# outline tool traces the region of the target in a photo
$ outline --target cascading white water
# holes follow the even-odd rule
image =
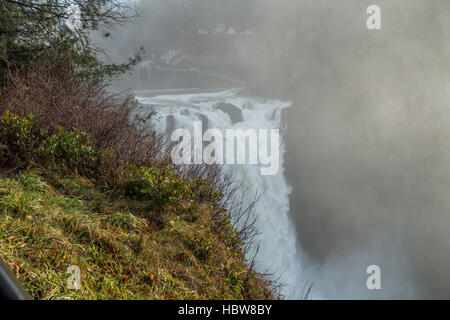
[[[297,249],[297,240],[294,227],[289,218],[289,196],[291,189],[284,176],[284,143],[280,140],[280,169],[277,175],[265,176],[260,175],[260,165],[229,165],[235,178],[242,182],[243,186],[240,190],[248,190],[242,195],[247,206],[253,202],[255,193],[263,193],[253,210],[256,215],[256,228],[259,233],[255,240],[259,245],[259,251],[257,257],[260,271],[269,271],[285,285],[282,291],[286,298],[291,299],[300,298],[302,288],[300,255]],[[156,123],[157,128],[163,132],[181,128],[193,131],[194,121],[202,121],[204,129],[212,128],[221,130],[230,129],[280,129],[281,134],[284,129],[281,116],[282,110],[291,106],[290,102],[243,96],[239,96],[240,89],[235,89],[215,93],[193,94],[163,95],[151,97],[136,97],[142,105],[142,112],[146,112],[151,106],[157,113],[159,119]],[[233,105],[242,111],[242,121],[236,122],[231,119],[230,114],[217,107],[220,103]]]

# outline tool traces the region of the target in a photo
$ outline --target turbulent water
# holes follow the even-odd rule
[[[164,95],[148,97],[138,96],[138,100],[142,105],[143,115],[151,109],[157,112],[157,126],[160,131],[168,133],[175,129],[186,129],[192,132],[194,121],[203,121],[203,130],[212,129],[280,129],[280,169],[276,175],[270,176],[261,176],[259,165],[229,165],[235,179],[243,184],[240,190],[243,194],[235,196],[243,196],[246,205],[251,205],[256,193],[262,194],[253,211],[256,216],[256,227],[259,234],[255,240],[259,245],[257,260],[259,267],[259,271],[269,271],[283,285],[282,292],[286,298],[300,298],[305,285],[301,278],[301,267],[295,230],[289,216],[289,196],[291,189],[284,176],[284,144],[283,133],[286,129],[282,122],[282,116],[283,110],[291,106],[290,102],[240,95],[240,90],[237,89],[213,93]],[[217,108],[222,104],[227,106],[234,105],[233,109],[243,116],[238,119],[224,108]],[[248,252],[249,258],[253,258],[254,252]]]

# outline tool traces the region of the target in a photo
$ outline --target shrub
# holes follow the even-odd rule
[[[196,200],[203,201],[219,202],[224,196],[222,192],[216,190],[211,186],[211,182],[204,178],[197,178],[191,182],[191,187],[196,198]]]
[[[68,130],[75,128],[89,135],[92,139],[93,145],[100,150],[108,150],[108,169],[115,171],[115,168],[129,169],[130,164],[137,166],[149,165],[151,161],[157,162],[163,158],[163,136],[152,131],[148,126],[139,126],[138,120],[134,121],[133,115],[136,104],[132,97],[112,94],[103,86],[95,82],[87,82],[77,78],[60,77],[61,69],[51,62],[28,65],[20,69],[14,69],[10,70],[8,85],[0,90],[0,114],[8,110],[22,117],[31,114],[39,121],[41,128],[47,130],[51,134],[59,134],[59,126]],[[114,172],[108,172],[106,176],[114,179]]]
[[[43,142],[39,150],[42,157],[48,161],[49,160],[54,164],[58,163],[64,167],[82,173],[92,173],[97,159],[97,153],[96,149],[93,145],[92,139],[87,134],[75,129],[71,131],[67,131],[63,128],[59,126],[59,132],[46,138]]]
[[[209,230],[205,227],[201,225],[201,228],[188,236],[189,241],[187,245],[187,248],[192,251],[197,258],[204,263],[208,263],[210,257],[215,253],[214,242],[211,234]]]
[[[149,167],[131,168],[130,180],[126,184],[125,188],[127,195],[134,196],[141,198],[148,198],[160,204],[166,203],[167,202],[174,203],[183,198],[191,198],[192,191],[189,185],[181,176],[174,172],[173,168],[169,166],[166,166],[161,168],[155,167]]]
[[[89,135],[77,129],[69,131],[61,127],[58,128],[58,133],[50,135],[46,129],[42,129],[38,120],[31,114],[21,117],[7,110],[0,119],[0,168],[13,169],[22,169],[32,162],[43,164],[51,164],[56,169],[68,169],[85,174],[93,174],[98,157],[97,152],[92,140]]]
[[[182,199],[192,202],[204,202],[208,201],[218,203],[223,197],[222,193],[213,189],[209,181],[203,178],[198,178],[190,181],[183,177],[170,165],[165,164],[160,167],[139,167],[141,168],[132,167],[129,179],[125,184],[125,191],[128,196],[134,196],[140,198],[148,198],[160,204],[167,203],[175,203]]]
[[[16,115],[6,111],[0,119],[0,167],[5,168],[23,167],[30,161],[32,160],[36,149],[42,139],[42,133],[39,128],[39,123],[32,115],[28,115],[22,118]]]

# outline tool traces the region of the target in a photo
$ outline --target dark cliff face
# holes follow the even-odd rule
[[[240,122],[241,122],[245,119],[243,119],[242,110],[236,107],[235,105],[227,103],[220,103],[217,105],[217,109],[220,110],[225,113],[228,114],[233,124]]]

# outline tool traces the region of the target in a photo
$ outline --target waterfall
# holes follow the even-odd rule
[[[282,110],[292,106],[290,102],[240,95],[240,89],[234,89],[225,91],[212,93],[162,95],[149,97],[136,96],[141,105],[142,112],[148,112],[150,108],[157,112],[156,128],[164,133],[180,128],[192,131],[194,121],[202,121],[204,130],[212,128],[221,130],[230,129],[280,129],[280,169],[276,175],[270,176],[264,176],[260,174],[260,165],[229,165],[234,177],[244,185],[237,193],[247,190],[244,194],[238,195],[244,197],[245,204],[249,205],[253,202],[255,193],[263,193],[253,210],[256,217],[256,228],[259,233],[254,240],[259,246],[259,251],[256,258],[260,271],[269,271],[283,285],[282,294],[289,299],[301,298],[301,293],[304,288],[301,278],[300,254],[298,250],[296,233],[289,216],[289,196],[291,189],[284,176],[284,158],[285,148],[283,140],[283,133],[286,128],[282,121]],[[254,253],[248,252],[248,258],[252,258]]]

